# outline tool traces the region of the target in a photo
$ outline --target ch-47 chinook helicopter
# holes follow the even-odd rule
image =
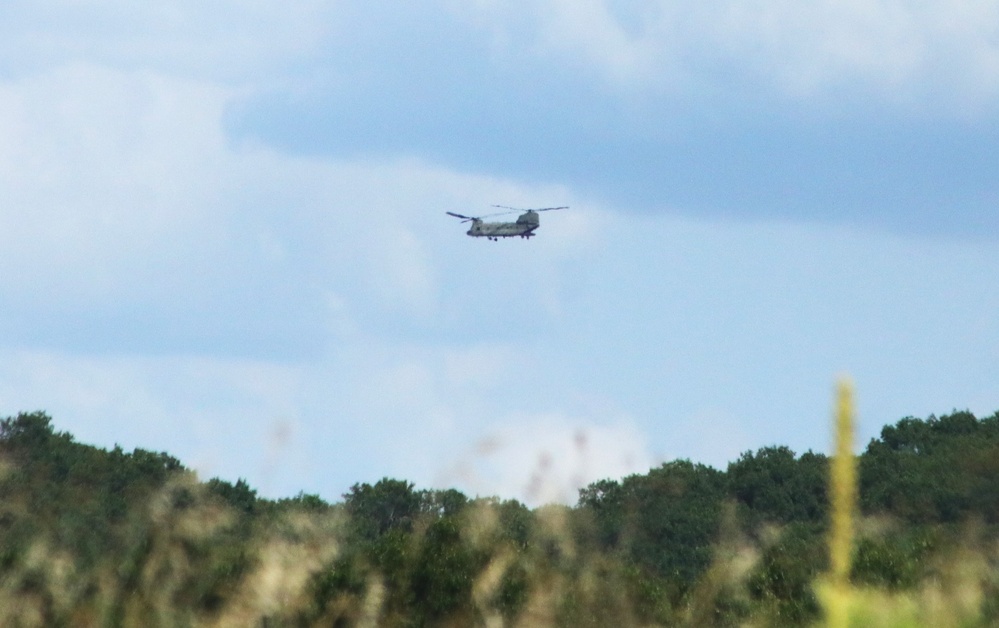
[[[509,211],[477,217],[471,217],[447,211],[446,214],[462,219],[462,222],[472,221],[471,227],[466,234],[472,237],[485,237],[496,242],[500,237],[513,237],[517,236],[527,239],[535,235],[535,231],[540,225],[540,219],[537,212],[568,209],[568,206],[530,209],[522,209],[498,205],[493,205],[493,207],[504,209]],[[523,212],[514,222],[484,222],[483,219],[512,213]]]

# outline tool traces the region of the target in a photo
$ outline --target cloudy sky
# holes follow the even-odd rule
[[[170,452],[205,477],[244,478],[271,498],[307,491],[335,501],[353,484],[387,476],[484,495],[574,502],[575,488],[595,479],[645,471],[666,459],[685,458],[723,468],[742,452],[773,444],[826,452],[834,381],[846,373],[856,383],[861,425],[858,447],[899,418],[968,409],[984,417],[999,409],[999,5],[988,1],[947,2],[739,0],[618,2],[609,0],[447,0],[389,4],[354,0],[4,1],[0,15],[0,416],[41,409],[84,443]],[[465,237],[466,226],[443,213],[486,214],[492,205],[572,207],[544,214],[537,239],[491,242]]]

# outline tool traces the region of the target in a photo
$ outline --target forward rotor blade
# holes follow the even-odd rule
[[[487,218],[505,215],[507,215],[511,213],[514,213],[514,211],[523,211],[521,210],[515,210],[513,211],[508,211],[490,214],[482,216],[481,218]]]
[[[455,217],[459,217],[457,218],[463,219],[463,221],[475,220],[475,218],[466,216],[452,212],[448,211],[447,210],[446,214]]]
[[[494,207],[507,209],[520,212],[533,211],[537,212],[555,210],[566,209],[570,208],[567,206],[556,207],[540,208],[536,208],[532,209],[528,208],[516,208],[499,205],[491,205]]]

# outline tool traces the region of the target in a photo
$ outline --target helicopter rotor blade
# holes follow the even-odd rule
[[[512,211],[507,211],[490,214],[482,216],[481,218],[486,218],[507,215],[511,213],[514,213],[514,211],[522,211],[520,210],[516,210]]]
[[[455,217],[462,219],[463,219],[462,222],[470,221],[471,220],[475,220],[476,218],[466,216],[452,212],[448,211],[445,214]]]
[[[528,209],[520,208],[516,208],[499,205],[493,205],[493,207],[509,209],[510,210],[523,212],[530,211],[535,211],[535,212],[556,210],[567,209],[570,207],[566,206],[554,207],[540,208]]]

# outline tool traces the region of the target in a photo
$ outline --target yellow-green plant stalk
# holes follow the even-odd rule
[[[831,510],[831,526],[829,534],[830,566],[828,597],[825,604],[828,625],[835,628],[846,627],[849,621],[850,595],[849,579],[854,538],[855,517],[857,497],[857,477],[856,460],[853,454],[854,414],[853,387],[849,381],[843,379],[837,384],[835,416],[835,450],[831,465],[830,488]]]

